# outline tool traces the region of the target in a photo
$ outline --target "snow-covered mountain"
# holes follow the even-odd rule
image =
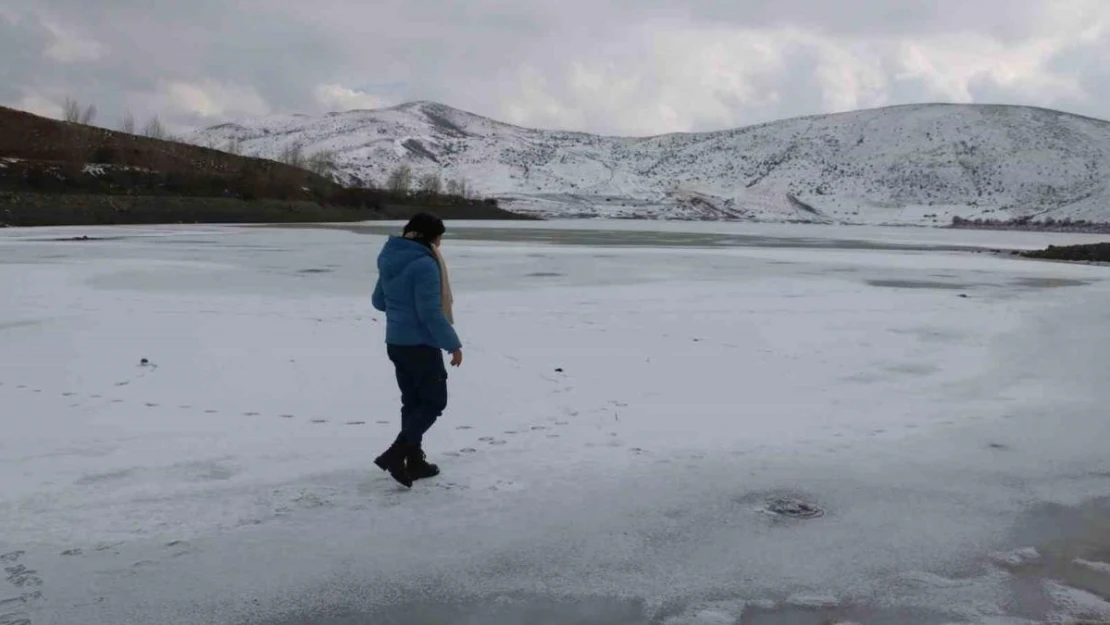
[[[275,158],[287,147],[300,143],[306,153],[333,150],[341,177],[381,184],[398,165],[408,163],[417,176],[435,171],[445,179],[464,179],[475,194],[499,198],[508,209],[562,216],[633,216],[679,219],[793,220],[859,223],[947,224],[953,216],[1005,219],[1025,215],[1110,222],[1110,122],[1039,108],[990,105],[920,104],[791,119],[732,130],[630,138],[521,128],[431,102],[416,102],[379,110],[360,110],[316,116],[277,116],[201,129],[184,138],[189,142],[221,148],[236,140],[244,153]]]

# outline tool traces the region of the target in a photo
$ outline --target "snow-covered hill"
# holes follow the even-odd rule
[[[629,138],[520,128],[435,103],[416,102],[385,109],[314,115],[277,116],[202,129],[187,135],[186,141],[221,148],[236,140],[244,152],[272,158],[299,142],[307,153],[333,149],[342,177],[381,184],[398,165],[408,163],[417,175],[437,171],[445,179],[462,178],[476,194],[500,198],[506,208],[562,216],[633,216],[675,219],[735,219],[870,223],[947,224],[953,216],[1003,219],[1028,215],[1110,222],[1110,122],[1037,108],[989,105],[919,104],[792,119],[732,130]]]

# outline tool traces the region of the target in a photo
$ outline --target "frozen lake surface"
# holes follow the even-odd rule
[[[112,624],[612,624],[1029,623],[1110,618],[1109,334],[1110,269],[969,253],[968,248],[1019,249],[1106,239],[1086,235],[799,226],[588,222],[565,224],[449,224],[448,257],[467,362],[450,373],[450,406],[427,438],[429,456],[445,473],[404,492],[370,462],[396,433],[398,394],[383,343],[383,318],[369,304],[382,225],[313,228],[182,226],[3,230],[0,245],[0,623]]]

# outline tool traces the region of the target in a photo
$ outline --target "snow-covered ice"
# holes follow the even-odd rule
[[[1108,269],[939,250],[847,249],[835,243],[869,230],[744,225],[745,231],[783,240],[782,246],[628,247],[454,240],[445,243],[467,362],[450,373],[450,408],[427,437],[428,453],[445,473],[404,492],[369,462],[396,434],[397,392],[382,340],[382,318],[368,302],[381,237],[337,230],[198,226],[9,230],[0,232],[0,551],[0,616],[19,614],[40,623],[730,623],[779,623],[782,614],[830,612],[829,620],[872,622],[1014,622],[1096,609],[1082,589],[1046,585],[1049,602],[1037,615],[1015,598],[1015,578],[996,554],[1030,554],[1037,537],[1013,535],[1036,505],[1074,506],[1110,494],[1106,378],[1110,338],[1103,330],[1110,293]],[[1030,233],[887,232],[937,245],[1031,246]],[[806,519],[766,513],[768,503],[785,497],[824,512]],[[589,227],[644,229],[647,224],[593,224]]]

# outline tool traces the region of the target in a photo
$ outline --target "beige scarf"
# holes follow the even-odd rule
[[[442,309],[449,323],[454,324],[453,313],[453,296],[448,277],[447,267],[438,247],[434,245],[429,246],[433,253],[439,266],[441,278],[441,303]],[[404,235],[404,238],[415,239],[418,235],[414,231]]]
[[[453,296],[449,280],[447,268],[445,261],[437,246],[432,246],[432,250],[439,265],[441,277],[441,298],[443,311],[449,323],[454,324],[453,313]]]

